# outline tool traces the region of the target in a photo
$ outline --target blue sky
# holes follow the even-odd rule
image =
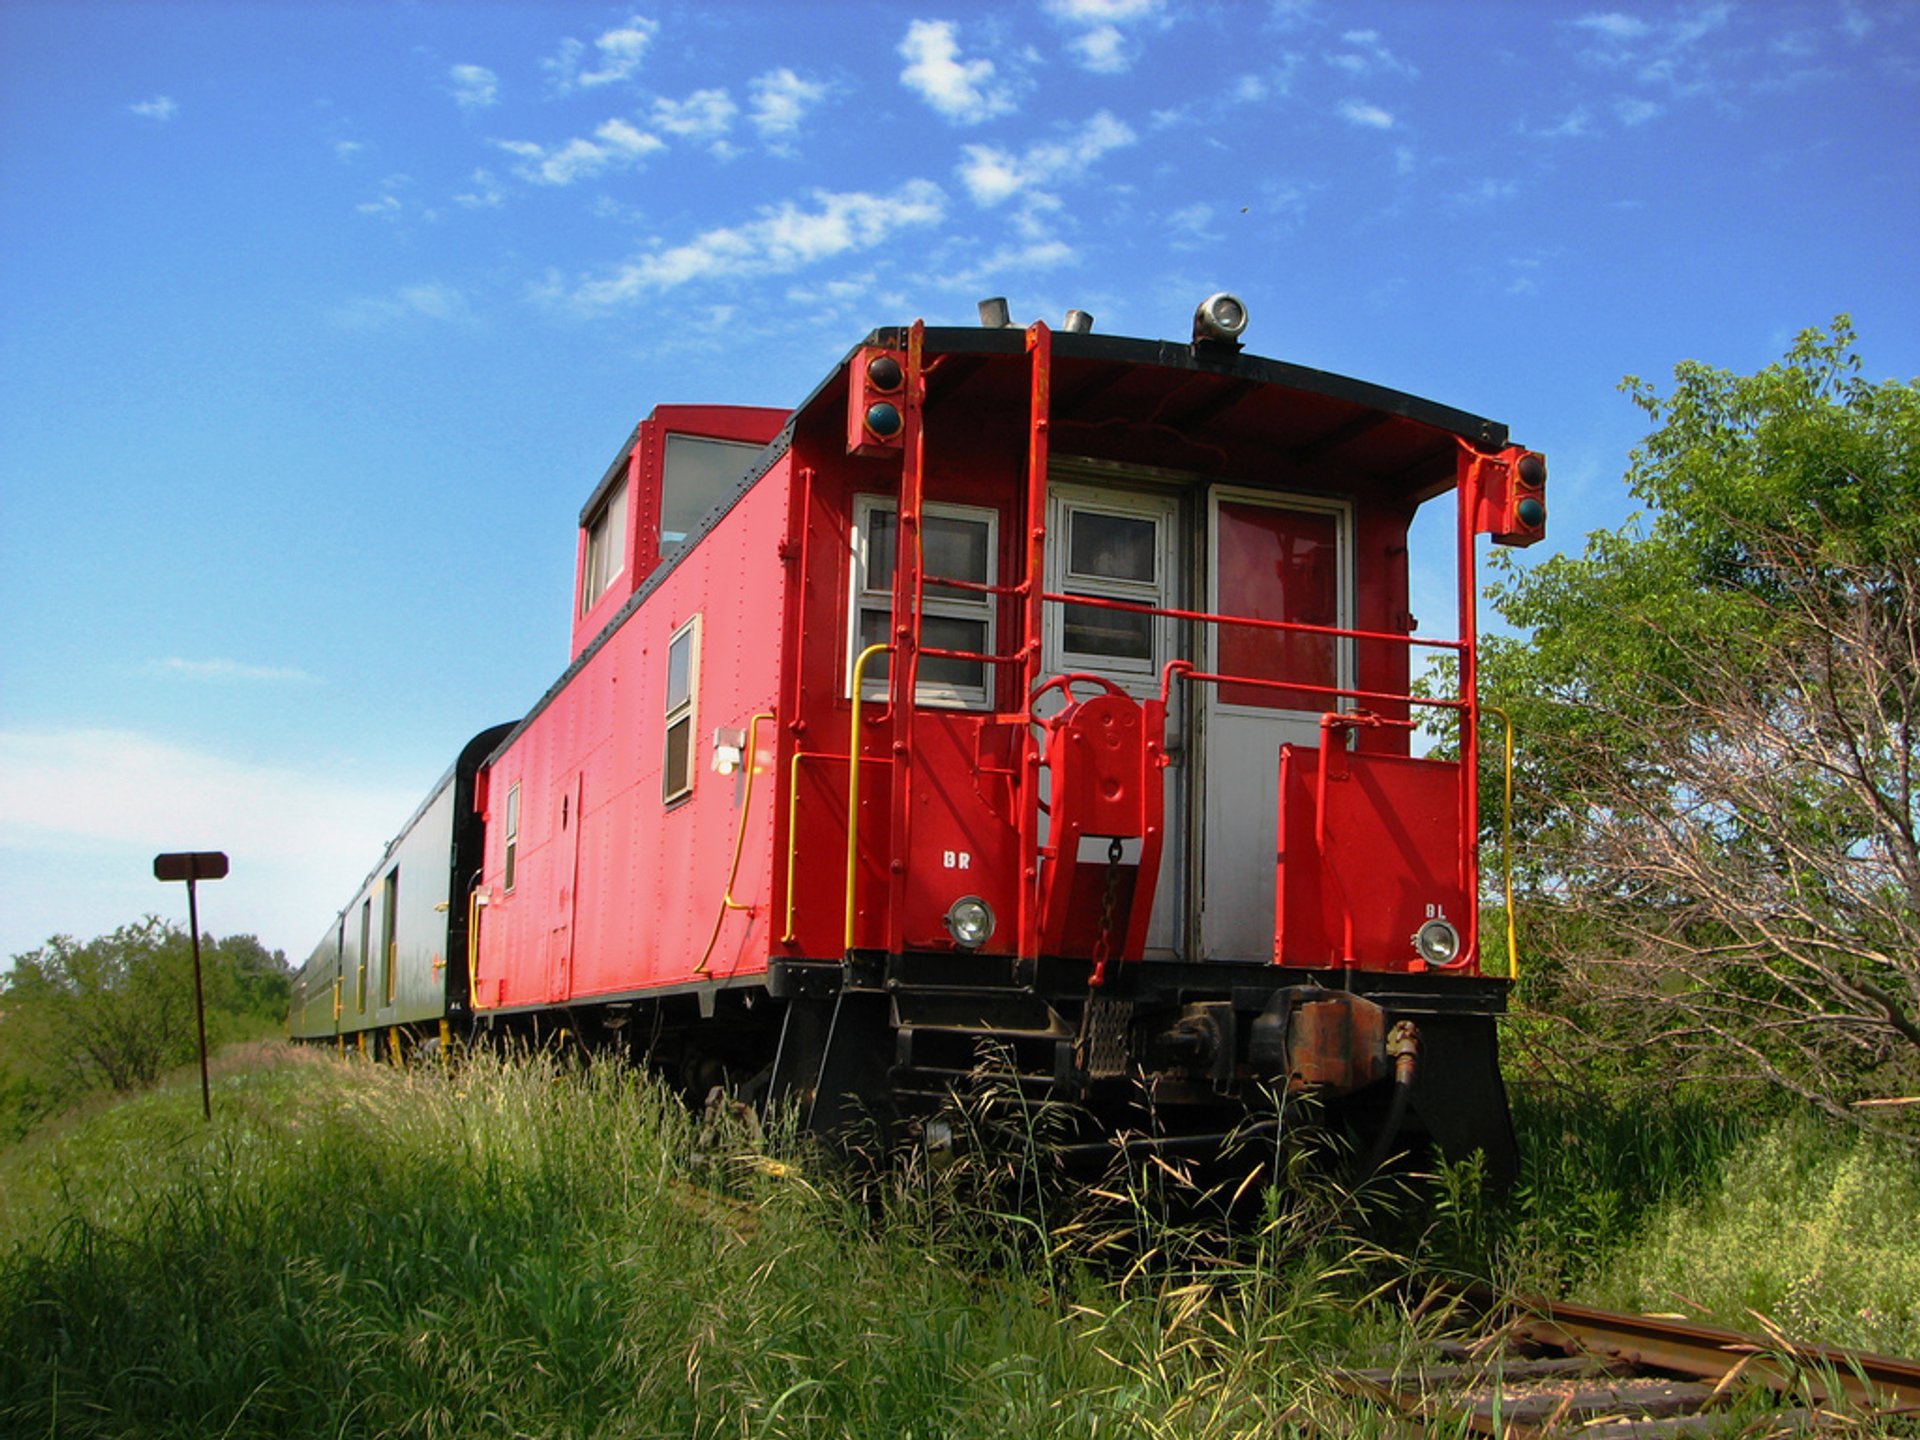
[[[13,1],[0,18],[0,957],[62,931],[85,937],[185,899],[149,878],[156,850],[226,848],[234,874],[203,894],[204,925],[302,953],[467,736],[525,710],[566,663],[576,511],[635,420],[661,401],[794,404],[868,328],[913,319],[972,324],[977,298],[1004,293],[1021,321],[1083,307],[1110,333],[1183,337],[1195,302],[1222,287],[1248,300],[1252,351],[1380,382],[1499,419],[1552,460],[1554,546],[1628,515],[1620,474],[1644,425],[1615,385],[1690,358],[1748,371],[1778,356],[1797,330],[1852,312],[1872,376],[1920,375],[1920,6],[1903,3],[1572,5],[1043,0],[1029,4],[62,4]]]

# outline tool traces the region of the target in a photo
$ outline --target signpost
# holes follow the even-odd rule
[[[184,881],[187,886],[194,971],[194,983],[204,1118],[211,1120],[210,1091],[197,905],[196,881],[224,879],[229,869],[228,856],[223,852],[183,852],[157,855],[154,861],[154,876],[162,882]]]

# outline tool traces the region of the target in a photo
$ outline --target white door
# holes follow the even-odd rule
[[[1243,684],[1200,684],[1200,797],[1199,958],[1271,961],[1274,935],[1279,749],[1283,743],[1317,747],[1321,712],[1344,707],[1329,695]],[[1341,501],[1214,487],[1207,500],[1208,609],[1217,614],[1345,628],[1351,625],[1351,509]],[[1218,624],[1206,626],[1204,668],[1216,674],[1329,687],[1352,687],[1351,642],[1332,637]]]
[[[1055,479],[1049,487],[1047,589],[1054,593],[1103,598],[1163,609],[1181,606],[1178,497],[1168,492],[1104,485],[1084,477],[1071,482]],[[1179,653],[1180,621],[1094,606],[1070,604],[1045,608],[1043,675],[1080,671],[1105,677],[1142,701],[1158,696],[1162,668]],[[1165,808],[1165,840],[1146,947],[1149,954],[1177,957],[1186,954],[1186,759],[1179,716],[1169,715]],[[1139,841],[1123,846],[1123,863],[1138,864]],[[1099,846],[1099,860],[1105,859],[1105,845],[1091,840],[1082,843]]]

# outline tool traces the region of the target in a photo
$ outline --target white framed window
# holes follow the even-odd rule
[[[517,853],[520,812],[520,785],[518,781],[509,789],[506,805],[505,843],[503,889],[505,893],[512,893],[515,887]]]
[[[585,614],[626,568],[626,543],[628,500],[628,481],[623,478],[617,484],[587,526],[587,547],[581,591],[581,613]]]
[[[954,579],[989,585],[997,584],[998,512],[990,508],[947,504],[926,504],[922,522],[923,601],[921,647],[989,655],[995,653],[997,622],[995,595],[930,583],[936,579]],[[887,497],[863,495],[855,497],[848,681],[849,694],[853,658],[869,645],[890,642],[897,533],[897,501]],[[924,705],[989,709],[995,680],[986,662],[922,654],[918,665],[917,702]],[[884,654],[867,663],[863,691],[865,698],[885,698],[891,657]]]
[[[1050,488],[1048,588],[1066,594],[1121,601],[1159,609],[1172,608],[1177,501],[1171,496],[1056,484]],[[1047,668],[1054,671],[1081,670],[1109,676],[1126,685],[1156,686],[1160,668],[1172,654],[1174,622],[1169,619],[1099,606],[1070,604],[1049,608],[1046,616]]]
[[[694,778],[695,700],[698,688],[700,617],[697,613],[673,634],[668,645],[668,669],[665,693],[665,733],[663,767],[663,802],[670,804],[692,793]]]

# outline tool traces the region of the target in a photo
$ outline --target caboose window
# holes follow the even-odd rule
[[[700,616],[696,613],[669,641],[665,717],[665,751],[663,765],[663,801],[670,803],[689,794],[693,787],[694,701],[698,686],[698,648]]]
[[[682,547],[703,517],[728,494],[747,471],[761,446],[671,433],[666,437],[660,520],[660,555],[664,560]]]
[[[507,894],[514,890],[515,882],[520,809],[520,786],[517,781],[508,792],[506,811],[504,868],[503,889]]]
[[[1174,501],[1168,496],[1055,483],[1051,488],[1049,586],[1069,594],[1158,608],[1173,604],[1171,586]],[[1066,604],[1047,616],[1047,665],[1052,669],[1093,671],[1130,683],[1154,678],[1171,649],[1171,623],[1146,614],[1094,605]]]
[[[583,615],[625,569],[628,483],[623,479],[615,487],[588,526],[587,551],[581,593],[581,610]]]
[[[930,504],[924,508],[922,536],[924,583],[921,646],[986,655],[994,652],[996,623],[994,596],[929,582],[942,578],[994,585],[997,568],[997,512],[982,507]],[[897,502],[885,497],[857,496],[850,659],[867,646],[889,640],[897,531]],[[990,705],[991,682],[985,662],[923,655],[918,668],[917,700],[921,704],[978,707]],[[885,697],[890,655],[868,662],[864,692],[868,698]]]

